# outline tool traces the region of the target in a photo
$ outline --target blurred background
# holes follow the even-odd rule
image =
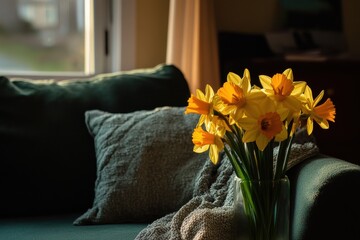
[[[356,0],[205,0],[201,2],[212,2],[216,35],[217,59],[219,70],[219,76],[213,76],[223,83],[229,70],[242,75],[245,68],[250,70],[253,83],[258,84],[258,74],[271,75],[292,67],[296,81],[306,80],[316,96],[321,90],[325,91],[325,99],[330,97],[337,107],[336,124],[331,123],[329,131],[315,128],[315,135],[321,152],[360,164],[360,160],[355,153],[358,144],[359,125],[352,121],[360,106],[359,95],[356,90],[360,73],[360,1]],[[160,63],[166,62],[169,42],[169,21],[171,0],[7,0],[0,0],[0,75],[38,78],[80,76],[87,77],[98,73],[152,67]],[[186,68],[179,67],[187,74]],[[210,71],[210,66],[202,71]]]

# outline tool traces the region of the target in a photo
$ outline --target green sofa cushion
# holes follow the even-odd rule
[[[0,206],[0,216],[60,213],[76,211],[83,211],[91,207],[94,195],[94,185],[96,177],[96,163],[93,139],[90,135],[85,124],[84,112],[88,110],[95,109],[111,112],[129,112],[141,109],[151,109],[161,106],[185,106],[190,93],[185,78],[178,68],[172,65],[160,65],[153,68],[108,74],[102,74],[86,80],[61,81],[59,82],[49,81],[45,83],[19,79],[10,81],[7,77],[0,77],[0,187],[1,191]]]

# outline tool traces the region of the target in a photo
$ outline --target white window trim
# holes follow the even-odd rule
[[[136,44],[136,0],[112,0],[112,7],[111,32],[110,52],[111,68],[107,71],[117,72],[115,71],[131,70],[135,68]]]

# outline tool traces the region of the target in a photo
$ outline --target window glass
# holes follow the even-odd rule
[[[94,30],[89,27],[92,9],[86,9],[92,6],[88,0],[0,0],[0,73],[9,72],[13,73],[30,72],[35,72],[38,74],[42,72],[73,73],[88,74],[94,70],[88,68],[94,64],[89,64],[89,57],[94,55],[87,52],[94,48],[89,47],[89,31]]]

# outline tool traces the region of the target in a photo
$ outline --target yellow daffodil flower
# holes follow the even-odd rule
[[[214,95],[214,91],[210,85],[206,85],[205,90],[205,95],[201,90],[197,89],[196,91],[196,95],[195,97],[192,93],[188,101],[188,105],[186,108],[185,113],[187,114],[192,113],[199,114],[201,115],[199,120],[198,125],[199,126],[207,119],[211,118],[213,114],[213,105],[212,103]]]
[[[213,122],[209,122],[206,127],[208,131],[206,131],[201,127],[196,127],[193,132],[192,137],[192,141],[194,145],[194,152],[199,153],[205,152],[205,151],[209,150],[209,156],[211,160],[214,164],[217,164],[219,159],[219,154],[224,148],[224,144],[222,140],[222,136],[223,137],[225,133],[225,129],[222,125],[217,125]]]
[[[301,81],[297,82],[293,81],[293,74],[292,69],[288,68],[282,74],[278,73],[273,76],[272,78],[268,76],[264,75],[259,75],[260,82],[263,88],[264,92],[278,104],[283,106],[294,112],[299,112],[301,108],[301,104],[304,100],[302,96],[307,82]]]
[[[311,88],[307,86],[304,93],[307,102],[305,106],[304,113],[308,118],[307,119],[307,131],[309,135],[312,133],[313,129],[313,120],[314,120],[318,123],[320,127],[324,129],[328,129],[329,125],[328,121],[330,121],[335,122],[335,118],[336,110],[334,105],[330,98],[329,98],[322,104],[318,106],[317,106],[319,102],[320,102],[324,95],[324,91],[321,91],[314,101]]]
[[[245,180],[241,190],[244,198],[255,211],[250,214],[252,220],[255,215],[268,220],[271,224],[273,211],[268,211],[269,203],[277,201],[278,195],[274,195],[275,187],[270,192],[268,187],[262,188],[254,187],[251,181],[276,181],[285,177],[292,148],[292,141],[299,128],[306,124],[308,135],[312,133],[314,120],[324,129],[329,128],[329,121],[335,121],[335,106],[329,98],[322,104],[318,105],[324,94],[323,90],[314,100],[310,87],[303,81],[294,82],[293,70],[289,68],[281,73],[277,73],[271,77],[264,75],[259,76],[262,88],[250,85],[250,73],[246,68],[242,77],[232,72],[227,75],[227,80],[215,94],[210,85],[206,85],[205,94],[197,89],[196,96],[191,95],[185,113],[192,113],[201,114],[200,119],[192,135],[193,151],[199,153],[209,151],[209,157],[213,164],[218,164],[220,151],[224,151],[238,178]],[[274,142],[280,143],[275,146]]]
[[[262,88],[251,84],[249,71],[245,69],[242,77],[232,72],[227,75],[227,81],[215,93],[211,87],[207,85],[204,93],[196,89],[196,96],[192,95],[188,100],[188,105],[185,110],[185,114],[194,113],[200,115],[199,121],[192,135],[192,141],[194,145],[193,151],[199,153],[209,151],[209,158],[215,165],[220,161],[219,156],[221,150],[225,152],[235,171],[237,176],[247,180],[251,179],[266,180],[279,179],[285,176],[293,138],[298,129],[306,123],[307,131],[309,135],[313,132],[313,121],[317,122],[323,130],[329,128],[329,121],[335,121],[335,106],[331,100],[327,99],[323,104],[318,105],[324,94],[324,90],[314,100],[310,88],[304,81],[294,81],[293,71],[289,68],[281,73],[277,73],[271,77],[264,75],[259,76]],[[274,155],[274,141],[279,142],[278,154]]]
[[[287,137],[287,131],[283,123],[286,118],[288,114],[288,110],[285,108],[277,108],[273,102],[269,99],[264,101],[261,107],[256,108],[256,111],[252,111],[248,116],[238,120],[238,124],[245,130],[242,140],[244,142],[253,142],[255,141],[260,151],[263,151],[269,142],[273,139],[276,141],[284,141]]]
[[[254,107],[259,104],[260,100],[266,98],[266,95],[258,89],[252,89],[250,83],[250,74],[247,68],[244,70],[243,79],[238,75],[234,73],[230,72],[227,77],[227,81],[223,85],[217,92],[215,99],[215,108],[220,112],[225,115],[230,115],[235,121],[243,116]],[[232,124],[235,122],[229,122]]]

